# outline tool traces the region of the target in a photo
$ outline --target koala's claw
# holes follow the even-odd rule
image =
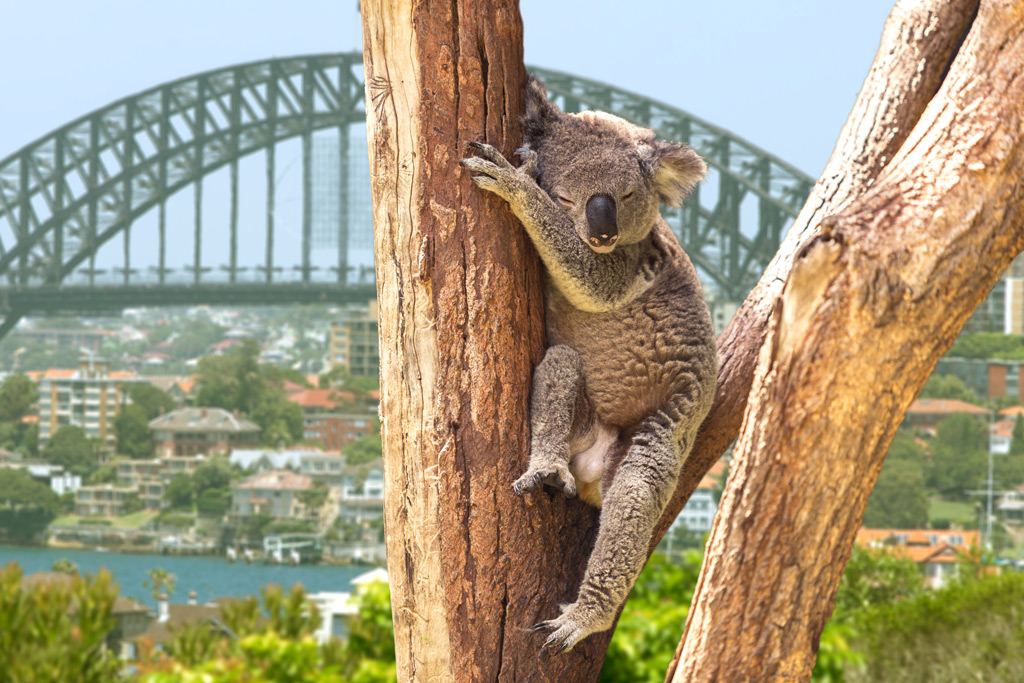
[[[536,152],[526,147],[522,147],[515,150],[515,155],[521,159],[519,170],[532,176],[536,176],[537,160],[538,156]]]
[[[551,632],[540,649],[551,651],[557,654],[571,650],[578,643],[594,631],[588,630],[573,617],[567,609],[560,617],[536,624],[533,628],[532,632]]]
[[[488,144],[474,141],[469,143],[469,147],[477,152],[483,158],[502,168],[512,169],[512,167],[505,157],[495,148]]]
[[[575,497],[577,493],[575,479],[565,465],[555,465],[539,469],[530,469],[519,478],[513,485],[513,489],[516,494],[521,495],[535,490],[545,484],[561,489],[569,497]]]

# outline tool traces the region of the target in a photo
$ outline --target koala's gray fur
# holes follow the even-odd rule
[[[532,441],[529,468],[513,485],[520,495],[550,483],[601,508],[599,532],[575,603],[563,606],[561,615],[536,627],[551,632],[544,646],[568,650],[589,634],[609,629],[645,562],[654,527],[671,496],[698,429],[713,401],[717,372],[713,326],[695,270],[658,210],[661,202],[677,206],[706,174],[705,162],[688,146],[657,140],[652,131],[600,111],[566,115],[547,99],[543,84],[531,77],[528,87],[521,166],[515,169],[494,147],[473,143],[478,155],[462,161],[479,186],[504,198],[527,230],[546,267],[547,328],[550,346],[534,373],[531,406]]]

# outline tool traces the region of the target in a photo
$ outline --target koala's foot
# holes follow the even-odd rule
[[[539,623],[533,627],[533,632],[550,632],[541,649],[552,650],[557,653],[568,651],[585,638],[594,633],[606,630],[612,626],[614,614],[608,617],[577,603],[560,605],[562,614],[557,618]]]
[[[568,497],[576,497],[577,491],[575,480],[567,465],[554,463],[539,467],[531,467],[512,485],[516,494],[521,495],[532,491],[545,484],[561,489]]]

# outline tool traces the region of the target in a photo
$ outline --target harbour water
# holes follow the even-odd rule
[[[155,605],[149,588],[143,586],[148,580],[150,570],[159,567],[175,575],[177,579],[171,602],[185,602],[190,591],[194,590],[200,603],[217,597],[259,595],[262,587],[271,583],[282,585],[286,591],[296,584],[301,584],[309,592],[352,590],[351,580],[371,569],[367,567],[318,565],[287,566],[258,563],[247,565],[241,562],[229,564],[223,556],[189,556],[132,554],[86,550],[28,547],[0,546],[0,568],[17,561],[25,574],[50,570],[57,560],[65,558],[75,563],[82,573],[96,573],[103,567],[112,574],[123,596],[136,598],[149,605]]]

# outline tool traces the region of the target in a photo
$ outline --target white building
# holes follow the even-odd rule
[[[713,493],[716,483],[712,477],[705,475],[700,484],[688,501],[673,524],[684,524],[688,530],[698,535],[709,533],[717,508]]]

